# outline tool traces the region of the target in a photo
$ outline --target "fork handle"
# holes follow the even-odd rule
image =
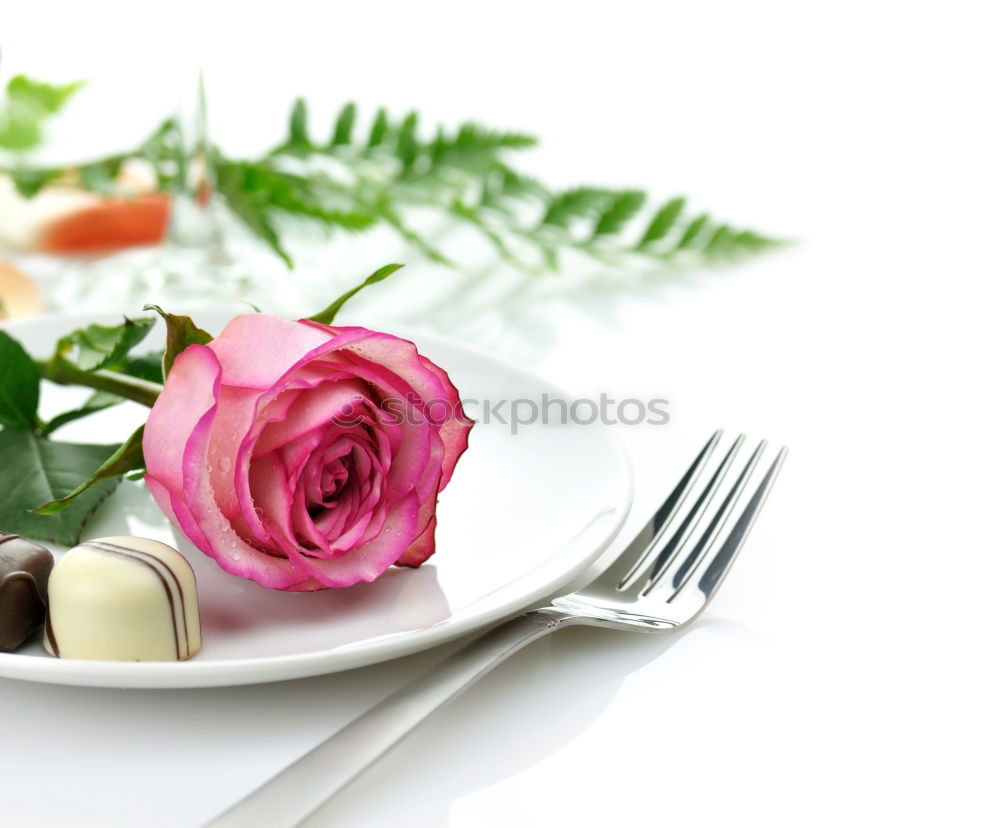
[[[514,618],[484,634],[406,684],[294,762],[208,824],[206,828],[289,828],[298,825],[419,725],[424,720],[517,651],[575,618],[547,606]]]

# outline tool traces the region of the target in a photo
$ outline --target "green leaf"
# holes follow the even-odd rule
[[[419,155],[420,147],[416,134],[419,117],[417,112],[411,111],[405,118],[400,128],[397,138],[395,153],[403,165],[404,169],[411,167]]]
[[[722,224],[716,228],[703,247],[703,252],[709,255],[723,255],[731,249],[734,234],[728,225]]]
[[[610,202],[604,207],[597,220],[592,234],[593,238],[618,233],[623,227],[643,206],[646,196],[644,192],[637,190],[626,190],[614,196]]]
[[[60,86],[51,85],[33,80],[22,75],[11,78],[6,91],[6,99],[0,113],[0,148],[13,152],[26,152],[41,143],[43,136],[42,125],[46,119],[60,110],[71,96],[81,87],[83,83],[76,83]]]
[[[251,165],[240,162],[222,162],[216,165],[216,188],[234,214],[241,220],[251,232],[266,243],[283,261],[290,269],[294,267],[294,262],[283,246],[279,235],[270,214],[267,196],[259,187],[255,188]]]
[[[283,245],[280,237],[270,216],[251,201],[243,198],[235,193],[226,193],[226,199],[229,206],[244,223],[252,233],[265,242],[271,249],[285,264],[290,269],[294,268],[294,262],[290,255]]]
[[[472,169],[492,166],[503,151],[526,149],[537,145],[537,139],[533,136],[518,132],[493,130],[472,122],[466,122],[460,126],[454,135],[450,137],[440,127],[430,147],[431,161],[436,165],[446,165]]]
[[[705,229],[709,219],[708,214],[701,214],[691,221],[679,239],[675,247],[676,250],[682,250],[690,248],[694,246],[696,241]]]
[[[86,401],[78,408],[64,412],[52,418],[41,430],[43,436],[49,436],[58,429],[72,422],[123,402],[124,398],[108,392],[96,391],[88,397]]]
[[[685,206],[687,200],[683,197],[676,197],[664,204],[652,218],[640,240],[636,245],[637,251],[648,247],[655,242],[664,239],[675,225]]]
[[[8,107],[7,111],[0,114],[0,147],[11,152],[25,152],[33,148],[41,143],[43,136],[41,124],[42,118],[30,111],[15,107]]]
[[[40,382],[40,373],[33,360],[20,343],[4,331],[0,329],[0,425],[33,429],[36,425]]]
[[[145,468],[142,446],[144,426],[141,426],[85,480],[64,496],[53,499],[33,509],[34,514],[48,516],[63,512],[72,506],[77,500],[96,487],[113,479],[116,486],[122,475]]]
[[[330,143],[330,147],[350,144],[354,125],[356,120],[356,105],[352,102],[348,102],[341,109],[335,121],[334,130]]]
[[[113,371],[150,382],[162,385],[164,380],[163,367],[163,360],[164,352],[160,350],[137,356],[128,356],[118,364],[110,367]]]
[[[83,87],[85,82],[79,81],[63,85],[54,85],[31,79],[24,75],[17,75],[10,80],[7,87],[7,96],[12,101],[31,106],[47,114],[56,114],[78,90]]]
[[[501,167],[501,192],[503,196],[520,199],[547,199],[549,195],[547,188],[538,180],[532,177],[520,174],[506,167]]]
[[[589,217],[596,213],[609,199],[611,192],[607,189],[586,186],[573,188],[556,195],[549,204],[540,224],[567,229],[573,219]]]
[[[79,541],[84,525],[101,502],[112,493],[118,484],[119,479],[107,479],[90,488],[58,515],[48,516],[33,514],[30,510],[37,506],[66,496],[83,483],[119,448],[115,445],[90,445],[51,441],[37,435],[29,429],[6,428],[0,431],[0,523],[5,531],[69,546]]]
[[[115,180],[118,170],[113,166],[101,163],[94,163],[83,166],[80,171],[80,183],[83,188],[89,191],[104,194],[112,194],[115,190]]]
[[[384,280],[402,268],[403,264],[389,264],[380,268],[361,283],[343,294],[325,309],[310,317],[309,320],[328,325],[332,323],[340,309],[347,301],[364,288]]]
[[[30,198],[37,194],[47,183],[60,177],[61,171],[56,169],[41,169],[19,168],[10,173],[17,192],[24,198]],[[2,137],[0,139],[0,146],[4,146]]]
[[[295,99],[289,120],[289,135],[283,150],[296,152],[302,154],[312,151],[312,145],[308,132],[308,109],[305,100],[300,97]]]
[[[373,213],[365,211],[326,210],[322,216],[326,221],[345,230],[358,232],[366,230],[373,226],[377,221],[377,217]]]
[[[499,131],[483,127],[473,122],[466,122],[460,126],[451,145],[457,151],[494,151],[500,149],[524,149],[536,146],[539,141],[536,137],[525,133],[510,131]]]
[[[288,172],[280,168],[273,158],[258,162],[227,162],[217,165],[217,188],[226,200],[230,208],[291,267],[291,258],[282,246],[275,223],[275,218],[279,211],[299,217],[309,218],[350,231],[366,230],[377,221],[377,215],[367,208],[344,209],[333,201],[338,198],[341,205],[349,201],[333,181]]]
[[[743,230],[735,234],[732,239],[733,248],[740,248],[744,251],[749,252],[755,252],[770,247],[780,246],[786,242],[761,235],[753,231],[747,230]]]
[[[163,356],[162,365],[162,371],[163,377],[167,377],[177,356],[190,345],[195,344],[206,345],[214,339],[211,334],[197,326],[189,316],[170,314],[156,304],[145,305],[143,310],[154,311],[160,315],[166,326],[166,345]]]
[[[120,362],[130,350],[143,340],[155,324],[155,320],[150,317],[132,320],[126,317],[121,325],[113,326],[105,326],[94,324],[76,330],[58,340],[56,350],[55,358],[67,361],[84,371],[95,371]]]
[[[389,125],[387,112],[384,108],[380,108],[377,112],[372,124],[367,144],[369,148],[377,147],[382,145],[388,135],[389,129]]]

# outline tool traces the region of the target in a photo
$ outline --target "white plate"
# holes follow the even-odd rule
[[[418,570],[392,568],[374,583],[313,593],[286,593],[269,590],[224,572],[170,527],[141,483],[124,482],[86,528],[83,538],[125,534],[156,538],[177,546],[191,561],[198,580],[204,647],[194,659],[179,663],[102,662],[51,658],[35,643],[14,654],[0,654],[0,676],[61,684],[124,687],[202,687],[257,683],[323,674],[388,660],[444,642],[510,615],[557,590],[595,561],[621,527],[631,501],[631,477],[625,457],[604,427],[570,424],[530,425],[515,433],[495,420],[485,423],[479,410],[468,448],[439,504],[438,552]],[[464,398],[493,401],[566,396],[550,383],[494,358],[436,336],[407,332],[423,352],[449,372]],[[57,436],[67,440],[114,442],[143,420],[145,408],[129,403],[68,426]],[[48,354],[57,337],[88,320],[52,316],[6,326],[33,354]],[[81,399],[79,390],[45,386],[42,416],[64,409]],[[222,329],[226,316],[202,312],[197,320],[210,331]],[[157,328],[140,349],[159,347],[163,334]]]

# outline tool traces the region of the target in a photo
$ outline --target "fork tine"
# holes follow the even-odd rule
[[[684,475],[656,512],[653,518],[619,558],[626,563],[634,558],[634,562],[625,575],[621,577],[617,584],[617,589],[623,589],[646,564],[649,554],[660,540],[672,522],[721,438],[723,432],[720,428],[713,433]]]
[[[716,539],[743,491],[767,444],[767,440],[762,440],[757,446],[723,501],[711,519],[707,528],[681,563],[673,572],[671,579],[671,591],[666,600],[682,588]],[[647,595],[663,580],[670,570],[664,567],[642,590],[642,595]]]
[[[639,578],[633,583],[642,585],[637,591],[643,595],[652,584],[658,581],[662,575],[673,562],[681,549],[686,545],[715,495],[735,457],[745,440],[745,434],[740,434],[729,449],[696,501],[677,529],[663,547],[658,551],[654,560],[643,578]]]
[[[788,452],[787,447],[783,447],[773,462],[731,531],[715,555],[708,564],[700,578],[697,585],[707,603],[721,584],[751,529],[767,497]]]

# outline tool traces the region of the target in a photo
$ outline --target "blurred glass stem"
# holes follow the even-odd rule
[[[193,99],[182,99],[178,108],[178,122],[179,140],[176,183],[168,233],[168,243],[186,248],[221,249],[223,244],[222,235],[217,216],[213,208],[213,196],[214,182],[212,174],[210,148],[208,137],[206,97],[203,71],[199,70],[196,81],[196,93]]]
[[[159,261],[146,275],[146,289],[163,290],[165,298],[180,298],[197,301],[224,296],[240,296],[248,285],[247,273],[227,253],[215,196],[204,74],[199,68],[194,84],[194,95],[183,95],[178,107],[177,173],[173,190],[167,235]]]

